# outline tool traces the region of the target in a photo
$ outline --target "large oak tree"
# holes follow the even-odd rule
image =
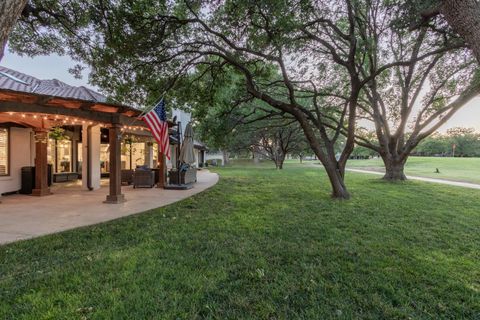
[[[92,80],[107,90],[120,92],[123,99],[141,98],[143,92],[163,91],[159,84],[159,76],[170,79],[176,79],[187,74],[200,65],[208,65],[220,73],[232,68],[242,74],[246,90],[250,95],[298,121],[312,149],[323,164],[331,182],[333,197],[348,198],[349,194],[344,182],[345,165],[354,145],[357,101],[361,88],[373,75],[361,75],[355,65],[364,59],[367,43],[357,41],[360,33],[368,32],[366,20],[376,19],[365,12],[371,4],[350,0],[340,2],[327,0],[313,2],[300,0],[252,2],[224,1],[184,1],[161,4],[155,1],[79,1],[72,3],[65,1],[38,1],[34,3],[38,9],[15,35],[15,48],[20,52],[30,53],[45,52],[53,48],[61,52],[67,51],[75,58],[89,63],[93,69]],[[336,157],[335,144],[344,126],[347,132],[347,138],[340,156]],[[265,65],[274,65],[277,71],[277,79],[264,82]],[[338,111],[340,126],[335,130],[328,129],[335,124],[326,115],[332,114],[332,109]],[[24,46],[25,36],[35,40],[37,47]]]
[[[400,5],[406,9],[404,12],[413,29],[422,26],[429,26],[443,33],[446,32],[442,21],[446,21],[451,29],[463,38],[474,54],[480,64],[480,34],[478,31],[480,28],[480,2],[477,0],[420,0],[418,1],[399,1]]]
[[[371,53],[373,63],[368,66],[373,73],[377,68],[377,62],[382,60],[395,61],[411,60],[407,65],[398,65],[381,73],[364,87],[360,104],[361,116],[372,124],[375,129],[376,139],[363,135],[361,131],[357,132],[357,143],[376,151],[382,158],[386,169],[385,180],[405,180],[404,167],[409,156],[420,142],[440,128],[465,104],[480,93],[480,80],[478,66],[475,59],[465,47],[463,41],[457,37],[428,32],[427,28],[423,27],[410,33],[390,27],[386,31],[386,43],[378,42],[378,46],[384,48]]]
[[[2,0],[0,3],[0,61],[2,60],[8,37],[10,33],[26,4],[28,0]]]

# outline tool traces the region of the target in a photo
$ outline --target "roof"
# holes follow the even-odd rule
[[[75,99],[86,101],[105,103],[107,99],[105,96],[83,86],[71,86],[57,79],[43,80],[34,77],[2,66],[0,66],[0,89],[4,89],[29,93],[51,96]]]
[[[194,140],[194,146],[198,149],[202,150],[206,150],[208,149],[206,145],[202,142],[200,141]]]

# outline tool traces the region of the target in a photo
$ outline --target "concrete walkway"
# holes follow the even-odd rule
[[[415,180],[427,182],[443,184],[447,185],[467,188],[476,189],[480,189],[480,184],[469,183],[465,182],[453,181],[441,179],[430,178],[414,176],[407,176],[407,178],[411,180]],[[346,168],[347,171],[362,173],[372,174],[379,175],[384,175],[385,173],[383,172],[367,170],[357,169]]]
[[[138,213],[170,204],[204,191],[217,183],[219,179],[218,175],[207,170],[200,170],[197,175],[198,181],[191,190],[167,190],[155,188],[139,188],[135,189],[131,186],[121,187],[127,201],[121,204],[103,204],[108,191],[108,186],[104,185],[98,191],[83,191],[78,184],[53,186],[53,195],[40,198],[24,195],[3,196],[0,205],[0,244],[21,240],[58,232],[83,226],[91,225]]]

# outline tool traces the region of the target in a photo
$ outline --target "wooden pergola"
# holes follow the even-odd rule
[[[68,125],[82,125],[86,127],[100,124],[109,129],[110,161],[110,180],[109,193],[105,201],[107,203],[120,203],[126,201],[121,191],[121,145],[122,135],[124,131],[138,130],[143,135],[151,135],[144,122],[138,119],[141,114],[140,110],[123,105],[82,100],[55,96],[51,96],[5,89],[0,89],[0,123],[11,123],[26,127],[32,128],[35,135],[35,187],[32,195],[42,196],[50,194],[48,183],[47,145],[49,129],[55,126]],[[164,173],[158,186],[163,188],[166,177],[166,163],[164,154],[159,154],[159,160],[160,172]]]

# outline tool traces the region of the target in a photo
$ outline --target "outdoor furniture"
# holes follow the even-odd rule
[[[134,188],[141,187],[148,187],[152,188],[154,186],[155,182],[155,173],[151,170],[144,170],[138,169],[134,171],[133,180],[133,186]]]
[[[189,167],[188,169],[180,171],[180,181],[178,181],[178,171],[175,169],[170,170],[169,173],[170,184],[191,184],[196,182],[197,180],[196,176],[197,170],[197,169],[193,167]]]
[[[154,181],[156,185],[160,180],[160,169],[158,168],[154,168],[150,170],[152,170],[153,173],[154,171],[154,178],[155,176]]]
[[[121,172],[121,184],[125,184],[129,185],[133,183],[133,179],[134,171],[130,169],[122,169]]]
[[[53,176],[53,182],[58,183],[63,182],[74,181],[78,180],[78,173],[70,172],[64,172],[60,173],[54,173]]]
[[[25,194],[32,194],[32,191],[35,187],[35,171],[36,171],[34,166],[30,166],[26,167],[22,167],[21,170],[21,188],[18,193]],[[48,163],[48,170],[47,185],[50,186],[52,185],[52,165]]]
[[[169,182],[170,186],[174,185],[176,186],[172,188],[177,188],[186,189],[191,188],[193,183],[197,181],[196,175],[197,169],[192,166],[196,161],[195,157],[194,146],[192,122],[189,122],[185,128],[184,137],[183,143],[181,144],[180,151],[178,155],[177,168],[170,170],[169,175]]]

